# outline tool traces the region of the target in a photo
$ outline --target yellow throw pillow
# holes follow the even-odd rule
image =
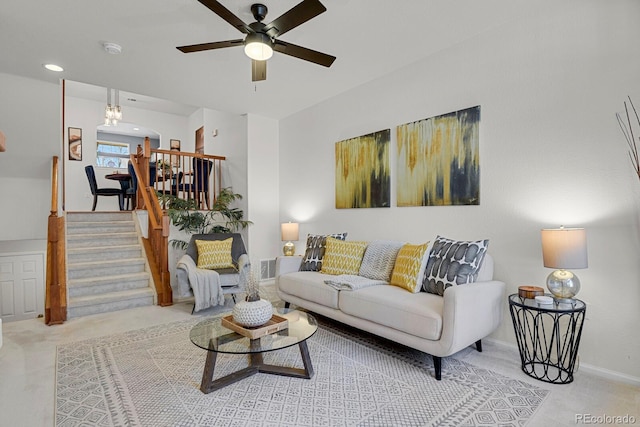
[[[429,242],[424,243],[426,244],[418,245],[404,244],[397,255],[395,263],[391,277],[390,284],[401,287],[413,293],[418,292],[422,285],[421,277],[426,266],[427,257],[425,257],[425,252],[428,246]]]
[[[336,275],[343,274],[349,274],[358,275],[363,256],[368,243],[363,241],[343,241],[329,236],[326,240],[326,246],[321,268],[320,273]]]
[[[198,254],[197,267],[203,269],[211,269],[234,268],[231,253],[231,249],[233,241],[233,238],[229,238],[225,240],[212,240],[214,241],[198,240],[195,241]]]

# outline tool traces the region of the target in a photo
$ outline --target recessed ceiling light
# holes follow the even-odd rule
[[[137,127],[134,127],[133,130],[136,131],[141,130]]]
[[[44,67],[49,70],[52,71],[57,72],[61,72],[65,70],[62,67],[55,64],[45,64]]]

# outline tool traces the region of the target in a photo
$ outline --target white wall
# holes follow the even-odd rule
[[[53,156],[61,157],[61,131],[60,127],[61,107],[61,90],[59,85],[47,83],[8,74],[0,73],[0,90],[2,102],[0,102],[0,129],[6,136],[6,151],[0,153],[0,240],[43,239],[47,236],[47,218],[49,214],[51,202],[51,169]]]
[[[278,183],[279,164],[278,159],[278,121],[271,119],[251,114],[248,117],[248,154],[247,161],[248,183],[248,192],[246,196],[248,207],[246,218],[253,222],[248,231],[251,261],[255,268],[260,265],[259,261],[263,259],[272,259],[281,254],[281,247],[279,227],[279,206]]]
[[[88,165],[94,165],[96,173],[96,179],[99,187],[119,187],[119,182],[107,180],[104,176],[115,171],[111,168],[104,168],[95,166],[96,159],[97,127],[103,124],[104,116],[104,103],[95,101],[66,96],[65,101],[67,127],[82,128],[82,161],[69,161],[67,152],[68,148],[65,143],[65,211],[91,211],[93,200],[84,168]],[[126,107],[123,111],[123,121],[140,125],[151,129],[160,134],[160,148],[169,149],[169,139],[181,139],[181,150],[186,151],[193,151],[193,145],[190,149],[187,140],[193,139],[188,137],[188,118],[183,116],[158,112],[132,107]],[[96,210],[118,210],[118,197],[99,197]],[[65,130],[65,141],[67,135]]]
[[[635,54],[640,36],[640,3],[632,0],[612,2],[592,0],[563,2],[459,44],[376,81],[364,85],[281,121],[280,130],[280,164],[288,166],[280,170],[280,218],[292,217],[301,222],[301,237],[309,233],[349,232],[349,240],[391,238],[417,243],[434,239],[438,234],[457,239],[490,238],[490,250],[496,261],[495,277],[508,283],[508,293],[514,293],[521,284],[543,285],[550,271],[542,266],[539,229],[561,225],[586,227],[588,235],[589,268],[577,272],[584,286],[578,297],[587,302],[587,318],[580,347],[581,364],[605,371],[612,371],[633,381],[640,381],[640,345],[636,325],[640,324],[640,248],[639,217],[640,185],[628,161],[626,146],[614,115],[629,94],[640,107],[640,57]],[[395,126],[477,105],[481,105],[480,146],[481,181],[480,206],[395,208],[395,148],[392,152],[392,208],[335,210],[334,194],[334,144],[338,141],[391,127],[392,146],[395,147]],[[514,344],[514,335],[505,297],[504,322],[492,338]]]

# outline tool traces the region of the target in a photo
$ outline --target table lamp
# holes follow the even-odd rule
[[[541,230],[543,258],[544,267],[557,269],[550,274],[547,279],[547,287],[556,300],[570,302],[580,290],[580,282],[577,276],[567,269],[582,269],[588,267],[586,236],[585,228],[566,228],[562,227],[558,229],[545,229]]]
[[[287,222],[289,223],[281,223],[281,240],[286,242],[283,248],[283,252],[285,256],[293,256],[295,253],[295,245],[291,242],[299,240],[299,224],[297,223]]]

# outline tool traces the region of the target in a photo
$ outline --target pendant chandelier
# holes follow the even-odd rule
[[[117,126],[118,122],[122,119],[122,113],[121,108],[119,104],[119,90],[114,89],[114,99],[115,105],[112,105],[111,100],[111,89],[107,87],[107,105],[105,109],[105,126]]]

